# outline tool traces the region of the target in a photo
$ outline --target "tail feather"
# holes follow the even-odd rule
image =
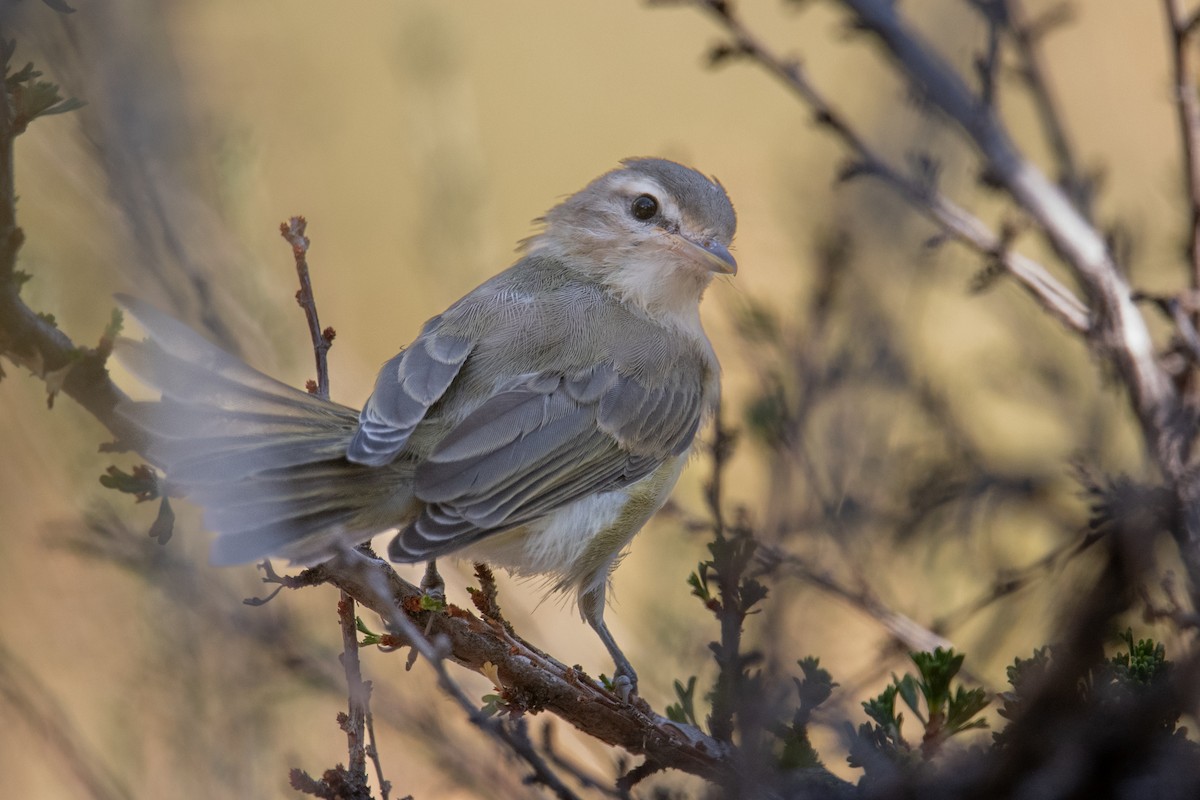
[[[345,533],[353,531],[353,512],[348,510],[321,512],[313,515],[288,518],[267,522],[255,528],[228,535],[221,535],[213,543],[209,559],[216,565],[225,566],[256,561],[271,555],[283,554],[294,562],[313,563],[328,558],[336,552],[340,544],[350,544],[355,541],[352,537],[346,540]]]
[[[250,381],[236,371],[223,367],[214,367],[208,363],[194,363],[175,355],[152,340],[140,341],[121,339],[120,357],[123,365],[144,381],[158,388],[165,397],[186,405],[204,405],[211,409],[231,412],[276,413],[281,410],[281,405],[296,412],[304,409],[317,419],[336,408],[358,415],[351,410],[320,399],[257,373],[261,381]]]
[[[149,341],[164,353],[184,363],[198,368],[210,379],[218,376],[246,389],[253,389],[265,395],[290,397],[294,402],[305,401],[304,404],[317,409],[321,407],[322,401],[255,370],[236,357],[213,345],[184,324],[137,298],[119,293],[115,298],[139,322],[149,335]]]
[[[306,437],[297,437],[285,439],[269,436],[234,438],[198,439],[195,447],[189,451],[187,441],[179,441],[157,450],[171,466],[170,479],[181,484],[223,484],[253,476],[266,470],[300,466],[314,462],[343,458],[350,437],[332,432],[324,432]]]
[[[176,407],[177,401],[169,399],[158,401],[131,401],[124,407],[127,415],[137,417],[143,430],[153,434],[157,440],[168,442],[179,440],[193,440],[198,436],[240,436],[266,434],[283,435],[301,435],[325,428],[329,422],[323,417],[310,418],[295,416],[282,417],[277,413],[210,409],[204,406],[192,404],[188,412],[192,427],[188,432],[182,432],[176,427],[179,411]],[[353,428],[355,419],[347,416],[346,424]]]
[[[142,325],[149,337],[146,341],[119,340],[115,353],[124,365],[164,396],[159,402],[128,402],[118,410],[146,435],[146,455],[166,472],[168,482],[205,508],[205,524],[219,534],[212,547],[212,561],[223,564],[247,562],[274,554],[309,563],[330,556],[341,546],[357,544],[374,534],[403,523],[402,517],[411,500],[411,469],[401,460],[382,468],[350,463],[344,456],[358,424],[358,412],[274,380],[214,346],[176,320],[134,298],[119,296],[119,300]]]

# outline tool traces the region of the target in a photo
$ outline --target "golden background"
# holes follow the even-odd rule
[[[34,275],[23,296],[82,344],[97,341],[120,290],[165,306],[275,376],[299,385],[312,375],[307,333],[292,300],[296,276],[277,224],[292,213],[308,216],[313,276],[323,323],[339,333],[331,353],[333,397],[355,406],[368,394],[377,367],[415,334],[424,320],[509,263],[535,217],[627,155],[663,155],[719,177],[739,210],[738,277],[713,284],[703,314],[726,372],[727,414],[736,425],[758,375],[730,320],[750,297],[770,304],[787,323],[803,323],[814,244],[836,226],[856,224],[855,278],[892,317],[921,377],[941,385],[990,465],[1055,472],[1063,487],[1053,506],[1082,523],[1067,471],[1086,421],[1066,415],[1029,372],[1018,339],[1042,341],[1068,366],[1064,390],[1101,409],[1109,468],[1138,470],[1141,456],[1123,406],[1087,353],[1008,283],[977,297],[966,289],[981,260],[960,248],[922,249],[933,230],[870,179],[836,185],[846,152],[779,83],[748,62],[709,69],[704,56],[721,31],[696,10],[622,2],[232,2],[80,1],[70,17],[30,0],[0,5],[5,36],[17,39],[16,66],[30,60],[86,109],[37,121],[17,144],[18,217],[28,236],[19,267]],[[334,715],[343,707],[333,589],[289,593],[256,610],[240,600],[265,593],[253,568],[209,569],[197,515],[180,501],[176,536],[164,549],[137,541],[123,561],[95,528],[147,530],[154,512],[98,487],[96,475],[131,458],[97,453],[108,434],[64,397],[48,412],[43,384],[7,363],[0,387],[0,692],[0,797],[80,797],[111,783],[113,797],[291,796],[286,771],[295,765],[316,774],[346,756]],[[1054,89],[1084,163],[1105,172],[1097,217],[1129,231],[1134,283],[1157,291],[1182,283],[1180,160],[1159,4],[1090,0],[1044,43]],[[868,37],[852,34],[832,3],[743,2],[747,22],[775,47],[802,55],[813,80],[876,146],[899,163],[922,146],[943,159],[941,186],[994,224],[1003,217],[1003,200],[976,188],[977,167],[953,134],[923,118]],[[364,651],[364,668],[377,687],[375,706],[383,764],[397,796],[525,796],[519,772],[435,694],[426,665],[403,672],[405,656]],[[640,672],[642,693],[657,709],[674,699],[670,681],[697,672],[711,680],[706,645],[717,629],[684,584],[704,552],[702,539],[663,519],[649,526],[616,576],[610,624]],[[1048,547],[1045,519],[1013,513],[982,521],[984,539],[932,551],[900,545],[871,581],[878,595],[923,622],[975,596],[995,568],[1029,563]],[[810,653],[857,692],[877,691],[903,658],[879,655],[883,632],[868,616],[826,595],[795,586],[772,645],[793,659]],[[1005,664],[1045,641],[1062,599],[1045,586],[1001,607],[948,634],[989,687],[1002,687]],[[501,602],[522,635],[595,674],[610,669],[603,649],[567,604],[502,578]],[[984,23],[956,3],[924,0],[901,5],[964,73],[984,40]],[[1001,105],[1017,139],[1043,165],[1049,158],[1026,96],[1008,81]],[[730,471],[730,500],[756,508],[768,479],[748,443]],[[697,458],[674,496],[697,514],[708,462]],[[610,769],[611,753],[561,733],[562,747],[601,773]],[[851,777],[834,735],[820,738],[827,765]],[[915,436],[899,422],[882,447],[910,447]],[[484,679],[455,672],[475,697],[491,690]],[[465,573],[451,576],[451,601],[464,603]],[[840,706],[856,724],[863,719],[852,694]],[[1032,239],[1021,246],[1052,265]]]

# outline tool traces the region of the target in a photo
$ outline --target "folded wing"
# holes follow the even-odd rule
[[[434,403],[441,398],[460,371],[472,349],[473,342],[465,337],[442,333],[439,329],[441,320],[439,316],[430,320],[412,345],[387,362],[379,374],[374,391],[360,414],[359,427],[346,453],[348,460],[360,464],[379,466],[389,463],[404,449],[412,433]]]
[[[606,364],[572,376],[538,374],[523,376],[496,393],[449,432],[415,472],[415,496],[427,504],[421,515],[393,542],[391,555],[395,560],[415,561],[450,552],[487,535],[531,521],[588,495],[626,486],[649,475],[669,457],[683,453],[690,445],[701,420],[701,393],[699,385],[665,385],[650,387]]]

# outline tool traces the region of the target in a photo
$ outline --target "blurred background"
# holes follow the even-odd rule
[[[703,316],[725,369],[725,423],[743,432],[725,478],[727,509],[741,506],[776,563],[764,612],[747,622],[747,641],[782,673],[814,654],[841,685],[824,713],[818,747],[829,768],[851,777],[835,727],[863,719],[858,702],[906,667],[903,624],[870,611],[868,600],[918,623],[966,652],[969,676],[992,691],[1004,688],[1004,666],[1052,638],[1062,611],[1094,571],[1086,556],[1025,568],[1077,540],[1087,516],[1072,466],[1138,475],[1144,468],[1134,423],[1090,353],[1005,280],[973,294],[982,260],[956,245],[928,246],[935,229],[869,178],[838,184],[845,151],[778,82],[750,63],[706,64],[721,31],[697,10],[632,2],[179,2],[78,0],[66,16],[35,0],[0,0],[0,31],[65,94],[88,102],[80,112],[38,120],[17,143],[17,182],[27,303],[51,314],[77,343],[95,344],[120,292],[131,292],[171,311],[257,367],[299,386],[313,374],[290,251],[277,228],[291,214],[309,218],[310,261],[322,322],[338,330],[331,356],[333,398],[357,407],[369,393],[377,368],[445,306],[507,264],[541,212],[629,155],[660,155],[719,177],[739,210],[738,277],[713,284]],[[112,463],[128,469],[136,459],[98,452],[108,433],[64,397],[48,412],[44,384],[6,363],[0,407],[0,797],[290,797],[289,768],[319,772],[346,758],[335,716],[345,705],[333,588],[287,593],[256,609],[241,600],[267,593],[253,567],[212,569],[198,515],[181,501],[175,537],[163,547],[146,536],[156,509],[100,488],[97,478]],[[1095,209],[1138,287],[1159,292],[1183,282],[1181,169],[1168,72],[1166,27],[1157,4],[1090,0],[1042,42],[1043,61],[1077,157],[1100,180]],[[979,188],[977,163],[952,130],[923,113],[868,39],[850,31],[833,3],[744,2],[745,20],[771,46],[802,56],[813,80],[877,148],[902,166],[933,156],[941,188],[993,225],[1018,221],[999,196]],[[715,674],[707,648],[718,627],[685,584],[704,551],[702,488],[712,463],[698,455],[680,483],[671,509],[646,528],[616,576],[610,625],[639,670],[641,692],[657,710],[673,700],[672,680]],[[526,797],[522,774],[435,692],[427,665],[364,650],[381,756],[394,796]],[[524,637],[594,674],[612,669],[602,648],[568,603],[501,576],[501,605]],[[964,75],[987,38],[983,20],[954,0],[904,4]],[[1010,70],[1001,70],[1000,104],[1019,144],[1052,172],[1052,159],[1028,96]],[[556,746],[598,774],[610,776],[620,755],[558,728]],[[451,601],[465,605],[469,568],[446,568]],[[1057,271],[1052,253],[1028,236],[1019,246]],[[646,786],[687,792],[688,780],[660,774]],[[485,679],[457,674],[475,697],[490,692]],[[1030,17],[1058,4],[1028,1]]]

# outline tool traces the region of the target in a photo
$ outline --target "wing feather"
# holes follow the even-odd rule
[[[534,520],[585,496],[625,486],[649,475],[666,459],[688,448],[701,419],[701,386],[651,387],[607,364],[575,375],[532,374],[493,396],[456,425],[415,470],[415,496],[428,504],[420,516],[401,533],[389,552],[395,559],[416,560],[453,551],[476,539]]]
[[[360,423],[346,455],[353,462],[374,466],[390,463],[403,450],[415,428],[425,417],[430,407],[441,398],[458,374],[474,346],[471,338],[440,332],[441,316],[430,320],[412,345],[387,362],[379,374],[374,391],[360,414]]]

